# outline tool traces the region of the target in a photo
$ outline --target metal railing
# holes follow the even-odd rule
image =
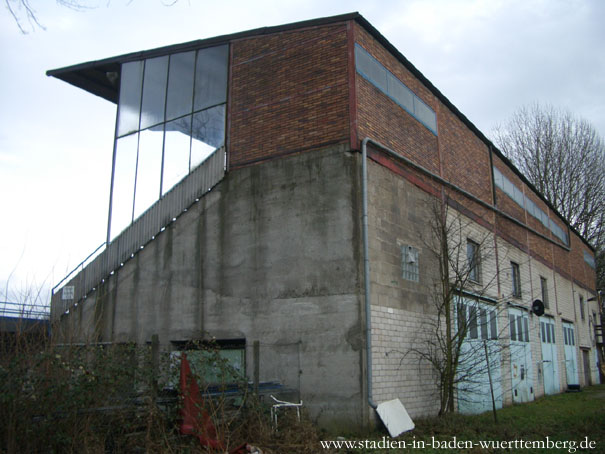
[[[37,319],[45,320],[49,318],[49,307],[41,305],[3,301],[4,302],[0,302],[0,317],[18,318]]]
[[[51,296],[55,294],[55,290],[61,287],[62,284],[67,281],[67,279],[77,271],[79,270],[82,271],[89,260],[102,248],[106,246],[106,242],[103,242],[91,253],[62,279],[59,283],[52,288],[51,292]]]
[[[101,246],[79,265],[54,288],[51,303],[51,319],[55,320],[63,314],[75,303],[81,300],[114,271],[135,254],[192,204],[215,186],[225,176],[225,148],[218,149],[124,230],[99,254],[85,266],[86,261],[99,250]],[[73,298],[63,299],[63,292],[54,292],[64,282],[78,269],[81,271],[68,282],[66,286],[73,287]]]

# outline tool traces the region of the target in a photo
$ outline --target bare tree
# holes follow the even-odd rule
[[[568,112],[549,105],[536,104],[519,109],[507,123],[494,129],[494,141],[501,150],[545,197],[587,241],[597,249],[597,255],[602,255],[605,244],[605,143],[588,121],[577,117]],[[601,279],[599,284],[601,288],[605,285],[602,268],[598,273]],[[603,266],[603,256],[597,261]]]
[[[26,34],[28,33],[28,28],[34,30],[37,28],[44,30],[46,29],[39,19],[37,13],[30,0],[4,0],[7,9],[13,18],[21,33]],[[87,5],[84,1],[72,0],[55,0],[57,5],[78,11],[84,11],[92,8],[93,6]]]
[[[32,4],[31,0],[4,0],[4,4],[15,22],[22,34],[28,34],[29,30],[33,31],[37,29],[45,30],[46,29],[39,17],[37,12]],[[105,3],[109,6],[111,0],[55,0],[56,4],[61,7],[67,8],[76,11],[87,11],[95,8],[100,4]],[[161,0],[165,6],[171,6],[178,2],[178,0]],[[123,0],[129,3],[135,0]]]
[[[408,353],[416,357],[422,363],[428,363],[433,370],[440,399],[440,415],[456,411],[456,401],[471,400],[480,394],[484,396],[497,392],[499,396],[491,396],[495,399],[501,397],[501,392],[490,385],[492,372],[500,369],[501,357],[497,321],[500,305],[486,295],[496,293],[494,288],[496,277],[484,271],[483,262],[495,261],[495,247],[492,233],[478,228],[473,222],[450,207],[447,200],[443,202],[436,201],[431,215],[430,226],[422,235],[425,247],[439,268],[430,293],[434,310],[426,318],[412,349]]]

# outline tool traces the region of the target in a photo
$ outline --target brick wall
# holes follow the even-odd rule
[[[430,368],[424,365],[411,355],[403,356],[413,348],[422,348],[422,340],[426,334],[427,317],[421,313],[416,313],[392,307],[373,305],[371,313],[372,321],[373,369],[373,397],[376,402],[383,402],[394,399],[399,398],[412,418],[436,414],[439,409],[439,397],[436,386],[431,386],[436,380]]]
[[[595,270],[584,260],[584,251],[594,257],[593,253],[575,233],[571,232],[570,238],[572,250],[569,255],[570,266],[573,272],[573,277],[575,281],[587,289],[596,289],[596,279]]]
[[[448,109],[440,104],[437,117],[439,133],[439,141],[444,178],[486,202],[493,203],[491,179],[491,168],[488,148],[480,139],[463,124],[461,120]]]
[[[362,139],[367,136],[379,141],[388,147],[434,172],[439,174],[438,137],[373,85],[357,73],[356,82],[358,138]],[[355,36],[356,42],[372,55],[427,104],[435,110],[436,104],[435,97],[406,69],[387,51],[362,28],[357,26],[355,30]]]
[[[271,157],[316,148],[328,144],[348,142],[349,136],[349,109],[347,31],[345,22],[328,25],[253,37],[233,42],[231,48],[231,65],[228,130],[229,166],[235,167]]]

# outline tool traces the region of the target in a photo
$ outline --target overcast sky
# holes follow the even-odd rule
[[[269,1],[224,1],[181,0],[169,8],[160,0],[81,0],[95,7],[79,13],[48,0],[30,0],[45,30],[22,24],[30,33],[22,35],[2,1],[0,20],[0,185],[0,300],[19,299],[18,293],[43,286],[46,300],[52,286],[105,240],[112,150],[116,105],[44,74],[46,70],[137,51],[213,36],[356,11],[360,12],[487,136],[496,124],[504,122],[518,107],[538,101],[567,109],[592,123],[601,136],[605,136],[605,26],[605,2],[598,0],[476,0],[327,1],[323,0]]]

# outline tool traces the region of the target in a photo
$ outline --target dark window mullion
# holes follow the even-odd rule
[[[220,102],[222,103],[218,103],[192,112],[195,114],[212,109],[226,104],[226,102]]]
[[[135,167],[135,173],[133,193],[132,207],[131,220],[130,224],[132,224],[134,220],[136,194],[138,173],[139,151],[142,110],[144,87],[145,83],[145,79],[146,59],[143,62],[143,67],[141,85],[141,91],[139,107],[138,123],[137,132],[137,149]]]
[[[165,136],[166,128],[166,118],[168,93],[168,89],[170,77],[170,67],[171,55],[169,55],[168,58],[166,81],[165,89],[164,110],[163,116],[162,147],[161,169],[160,176],[160,184],[158,198],[159,199],[162,197],[163,189],[164,171],[165,155],[165,146],[166,140]]]
[[[192,154],[193,132],[193,116],[194,112],[193,112],[195,104],[196,83],[197,79],[197,65],[199,50],[195,52],[193,68],[194,72],[193,77],[192,91],[191,100],[191,106],[190,113],[191,117],[190,126],[190,132],[189,137],[190,135],[189,148],[189,162],[188,166],[190,174],[191,170]]]

